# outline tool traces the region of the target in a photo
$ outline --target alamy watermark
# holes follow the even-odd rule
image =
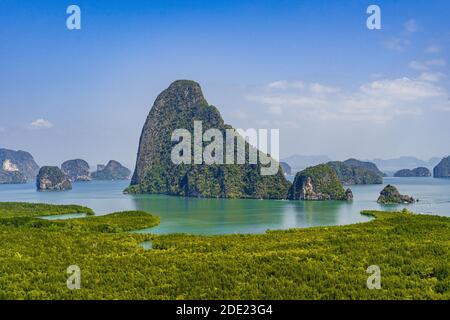
[[[377,289],[381,289],[381,270],[379,266],[377,265],[372,265],[367,268],[366,272],[372,274],[368,277],[366,285],[369,290]]]
[[[81,28],[81,10],[79,6],[75,5],[71,5],[67,7],[66,12],[66,13],[70,15],[67,19],[66,22],[66,26],[68,30],[80,30]]]
[[[377,5],[371,5],[367,7],[366,13],[371,15],[366,19],[366,25],[369,30],[380,30],[381,28],[381,8]]]
[[[66,284],[68,289],[73,290],[82,288],[81,287],[81,271],[78,265],[72,265],[67,268],[67,274],[68,276]]]
[[[240,129],[228,129],[222,130],[214,128],[210,128],[203,133],[203,128],[202,121],[194,121],[194,132],[193,143],[191,132],[186,129],[177,129],[172,132],[171,139],[172,142],[179,142],[172,147],[171,156],[172,164],[204,164],[208,165],[221,164],[260,164],[260,171],[261,175],[275,175],[279,169],[279,129],[257,129],[251,128],[246,130]],[[269,145],[269,130],[270,132],[270,154],[268,153]]]

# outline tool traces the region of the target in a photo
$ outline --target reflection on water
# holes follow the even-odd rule
[[[78,218],[82,218],[87,216],[87,214],[85,213],[72,213],[74,214],[70,214],[52,215],[39,217],[39,218],[47,220],[62,220]]]
[[[144,210],[161,217],[161,225],[144,231],[155,233],[186,233],[209,234],[244,233],[260,233],[268,230],[329,225],[340,225],[368,221],[369,217],[360,215],[360,211],[366,209],[397,210],[406,207],[418,213],[431,213],[450,216],[450,179],[416,178],[385,178],[385,184],[390,183],[398,187],[401,193],[408,194],[420,199],[420,202],[412,205],[385,206],[377,205],[376,200],[384,185],[352,186],[355,199],[353,202],[341,202],[331,201],[327,202],[301,201],[222,199],[205,199],[174,197],[158,195],[125,195],[121,192],[127,187],[129,181],[98,181],[74,183],[72,191],[36,193],[34,184],[18,185],[0,185],[0,201],[15,201],[38,202],[61,204],[79,204],[92,208],[98,215],[127,210]]]

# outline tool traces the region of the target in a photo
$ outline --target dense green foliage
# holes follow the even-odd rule
[[[285,199],[290,185],[281,169],[274,175],[260,175],[261,164],[249,164],[249,151],[255,149],[245,141],[245,164],[225,164],[219,163],[214,165],[200,164],[173,164],[171,157],[172,148],[180,142],[172,142],[172,133],[177,129],[186,129],[191,135],[191,159],[194,155],[194,121],[202,121],[202,135],[209,129],[218,129],[222,134],[223,159],[225,159],[226,145],[226,130],[233,128],[225,124],[217,108],[208,104],[204,97],[199,84],[193,81],[181,80],[173,83],[157,97],[144,126],[141,135],[136,168],[130,187],[125,191],[129,193],[144,193],[199,197],[250,198],[266,198]],[[244,141],[241,136],[234,137],[236,158],[238,141]],[[204,148],[212,142],[204,142]]]
[[[343,162],[337,161],[333,161],[333,162],[326,163],[335,170],[337,174],[340,181],[345,185],[373,184],[383,184],[383,177],[369,169],[359,166],[350,165]]]
[[[352,159],[345,160],[344,163],[351,166],[363,168],[368,170],[371,171],[377,175],[384,177],[386,176],[386,174],[379,170],[379,169],[376,164],[366,161],[361,161],[356,159],[350,158]]]
[[[313,167],[310,167],[296,174],[294,181],[289,191],[288,199],[297,200],[347,200],[348,193],[343,187],[335,171],[329,166],[325,164],[321,164]]]
[[[273,231],[258,235],[197,236],[180,234],[162,235],[142,235],[123,232],[111,233],[120,223],[123,231],[156,225],[157,219],[148,214],[146,223],[143,213],[120,213],[99,217],[85,218],[68,221],[46,221],[42,224],[0,225],[0,299],[450,299],[450,218],[426,215],[415,215],[405,211],[396,213],[364,212],[377,218],[369,222],[355,225]],[[81,290],[69,290],[66,285],[67,267],[75,264],[81,268]],[[381,270],[381,290],[369,290],[366,286],[368,275],[365,270],[371,265],[378,265]],[[145,240],[152,240],[153,250],[145,250],[138,245]],[[97,228],[99,224],[115,226],[105,231]]]
[[[88,215],[95,215],[92,209],[83,206],[75,205],[61,205],[45,204],[29,203],[7,202],[0,202],[0,218],[32,217],[55,215],[69,214],[74,213],[85,213]]]

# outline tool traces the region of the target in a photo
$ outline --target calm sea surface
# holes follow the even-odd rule
[[[375,203],[383,185],[352,186],[355,200],[351,202],[316,202],[265,200],[242,200],[185,198],[155,195],[125,195],[121,192],[128,186],[129,181],[98,181],[73,183],[73,190],[65,192],[36,192],[34,184],[16,185],[0,185],[0,201],[13,201],[64,204],[78,204],[90,207],[99,215],[126,210],[144,210],[161,217],[161,224],[157,227],[142,232],[163,233],[226,234],[231,233],[261,233],[268,230],[316,226],[349,224],[367,221],[371,219],[361,215],[360,211],[364,209],[397,210],[406,207],[413,212],[450,216],[450,179],[416,178],[384,178],[385,185],[389,183],[397,186],[400,192],[418,198],[420,202],[410,205],[381,206]]]

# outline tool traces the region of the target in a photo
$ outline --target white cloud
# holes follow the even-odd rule
[[[439,72],[423,72],[419,77],[418,79],[423,81],[436,82],[440,81],[441,79],[445,77],[445,76],[443,73]]]
[[[294,81],[280,80],[268,84],[266,88],[270,90],[275,89],[280,89],[285,90],[291,88],[295,88],[300,89],[304,87],[304,86],[303,82],[299,81]]]
[[[31,122],[30,126],[34,129],[45,129],[52,128],[53,126],[53,124],[47,120],[45,119],[39,118],[41,119],[37,119]]]
[[[384,46],[388,49],[394,51],[401,52],[405,50],[408,45],[409,47],[410,42],[409,40],[398,38],[391,38],[384,42]]]
[[[441,52],[441,48],[439,46],[435,45],[429,45],[429,46],[425,48],[425,52],[428,53],[439,53]]]
[[[313,83],[309,85],[309,90],[312,92],[320,94],[323,93],[327,94],[328,93],[335,93],[340,91],[340,89],[328,86],[322,85],[318,83]]]
[[[410,62],[409,67],[415,70],[427,70],[431,67],[442,67],[446,66],[446,60],[441,58],[437,59],[436,59],[425,61],[419,61],[415,60]]]
[[[426,110],[437,108],[443,110],[449,107],[448,93],[443,89],[435,84],[436,75],[424,75],[422,79],[403,78],[378,80],[363,85],[351,92],[344,92],[336,88],[332,90],[318,90],[312,88],[332,88],[321,84],[305,84],[304,89],[282,90],[270,92],[263,90],[258,93],[247,96],[248,100],[265,105],[270,113],[284,116],[317,119],[346,119],[354,121],[368,121],[381,123],[389,121],[400,115],[420,115]]]
[[[405,31],[412,33],[417,31],[418,30],[418,26],[417,23],[414,19],[410,19],[404,23],[404,27]]]
[[[429,66],[433,66],[442,67],[447,65],[445,64],[447,64],[445,59],[439,58],[441,59],[436,59],[427,61],[426,64]]]

